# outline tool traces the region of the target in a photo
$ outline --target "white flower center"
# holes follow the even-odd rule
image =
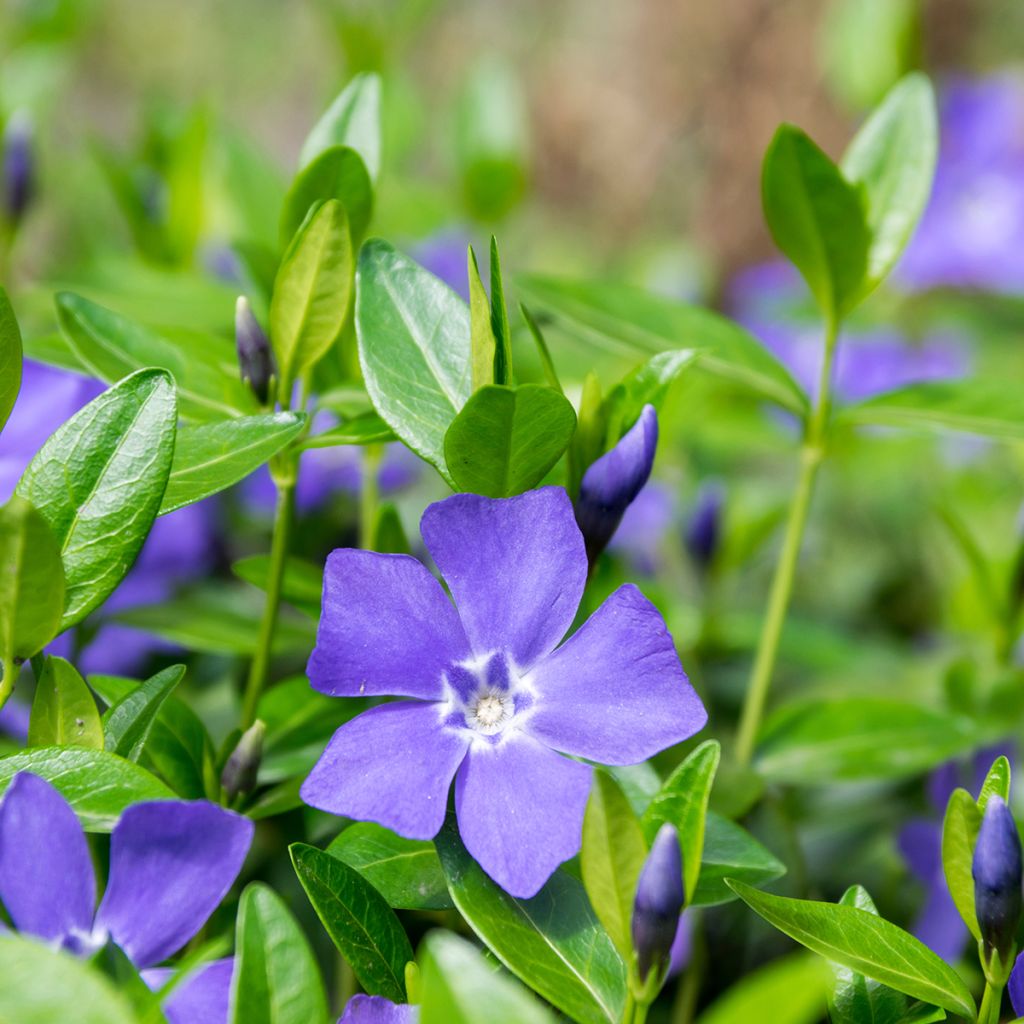
[[[493,688],[487,688],[476,693],[469,701],[466,707],[465,717],[468,726],[485,735],[492,735],[500,732],[512,717],[515,710],[514,700],[509,694]]]

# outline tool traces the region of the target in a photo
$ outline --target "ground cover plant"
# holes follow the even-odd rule
[[[832,71],[863,105],[839,147],[783,122],[759,163],[760,208],[776,257],[736,273],[714,302],[689,301],[662,288],[527,259],[506,244],[529,186],[515,74],[485,62],[471,74],[454,132],[458,187],[438,202],[448,229],[423,231],[419,170],[387,165],[408,83],[380,54],[416,45],[364,13],[334,12],[352,75],[302,130],[289,174],[211,109],[153,105],[134,150],[92,139],[69,228],[61,225],[60,175],[43,172],[45,119],[11,103],[82,45],[74,5],[11,13],[10,73],[0,79],[3,128],[0,272],[0,1024],[359,1024],[576,1021],[585,1024],[911,1024],[1024,1020],[1024,870],[1013,779],[1023,714],[1024,541],[1018,524],[1024,411],[1017,337],[1024,287],[1024,83],[1009,75],[973,80],[928,75],[907,43],[914,5],[834,4],[841,38],[872,39],[893,58],[866,86],[831,49]],[[49,264],[36,255],[51,236],[67,239],[68,254]]]

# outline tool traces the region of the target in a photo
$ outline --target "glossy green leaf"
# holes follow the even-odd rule
[[[130,805],[142,801],[173,799],[175,795],[164,784],[140,766],[106,751],[72,747],[42,747],[0,758],[0,796],[19,771],[31,772],[52,783],[70,804],[88,831],[109,832],[122,812]]]
[[[439,910],[452,908],[444,875],[436,849],[432,842],[406,839],[379,825],[367,821],[351,825],[338,835],[325,851],[343,861],[358,872],[396,909],[425,910]]]
[[[511,336],[511,331],[504,291],[498,248],[496,238],[492,236],[490,242],[490,286],[492,331],[495,342],[494,383],[501,385],[513,384]]]
[[[282,899],[266,885],[254,882],[242,893],[236,925],[236,959],[232,980],[230,1021],[234,1024],[323,1024],[327,1017],[327,1007],[320,970],[306,936]]]
[[[621,955],[627,962],[632,955],[631,922],[638,877],[646,857],[648,846],[639,822],[627,798],[612,776],[603,771],[596,771],[584,817],[580,858],[581,873],[587,895],[595,913]]]
[[[518,276],[517,286],[536,306],[553,314],[558,325],[586,343],[628,354],[658,354],[667,350],[699,349],[698,367],[762,396],[801,416],[806,412],[808,401],[785,367],[760,342],[741,327],[711,311],[672,300],[617,282],[579,282],[537,275]]]
[[[563,389],[548,346],[537,320],[523,303],[519,303],[519,307],[521,315],[534,341],[544,372],[545,377],[549,385],[564,393]]]
[[[819,959],[803,954],[796,954],[775,961],[746,974],[712,1004],[698,1019],[697,1024],[753,1024],[757,1021],[770,1019],[764,1015],[769,1012],[772,1024],[813,1024],[821,1019],[825,1002],[827,971]]]
[[[349,146],[334,146],[322,152],[296,176],[283,205],[280,229],[282,247],[288,245],[315,205],[327,201],[337,202],[345,216],[352,248],[357,249],[367,230],[373,211],[373,186],[362,156]]]
[[[773,780],[805,785],[819,785],[834,781],[902,777],[920,773],[970,748],[979,739],[971,722],[940,711],[900,701],[873,697],[849,697],[841,698],[804,700],[780,709],[765,724],[758,747],[757,766],[762,775]]]
[[[495,356],[497,345],[492,322],[490,299],[481,279],[475,253],[470,245],[468,252],[468,269],[472,378],[472,388],[474,392],[485,386],[495,383]]]
[[[423,1024],[478,1024],[485,1006],[487,1024],[555,1024],[555,1016],[525,989],[500,970],[496,970],[471,943],[451,933],[434,931],[427,936],[421,949],[421,995],[418,1020]]]
[[[275,281],[269,316],[271,337],[280,373],[280,394],[291,395],[291,384],[326,354],[340,334],[350,307],[353,278],[353,248],[344,206],[335,200],[329,200],[316,207],[302,223],[283,259]]]
[[[98,708],[91,692],[77,670],[63,658],[48,656],[45,660],[33,702],[27,740],[30,747],[54,746],[73,746],[100,750],[104,749],[104,735]]]
[[[60,546],[66,584],[62,629],[76,623],[105,600],[127,573],[141,548],[159,508],[169,475],[175,441],[177,416],[174,386],[169,373],[159,370],[143,370],[133,374],[92,401],[59,428],[29,463],[15,492],[34,505],[50,527]]]
[[[381,80],[378,74],[364,71],[353,78],[316,124],[305,140],[300,155],[300,166],[306,166],[328,148],[338,145],[348,146],[360,154],[372,181],[376,181],[380,168],[381,132]]]
[[[752,884],[760,884],[782,876],[787,871],[784,864],[740,826],[709,810],[706,816],[702,862],[696,890],[689,902],[694,906],[709,906],[731,901],[736,896],[726,884],[725,879],[741,879]]]
[[[341,445],[362,445],[374,443],[385,443],[395,440],[395,434],[376,412],[369,412],[353,418],[338,426],[309,437],[302,442],[302,449],[334,447]]]
[[[159,511],[161,515],[193,503],[228,488],[260,467],[301,433],[306,424],[305,413],[277,412],[179,428],[166,490]]]
[[[0,509],[0,660],[31,657],[59,632],[65,602],[65,582],[59,543],[47,521],[28,501],[16,496]]]
[[[5,290],[0,286],[0,431],[7,421],[15,404],[21,386],[23,353],[21,334],[17,320]]]
[[[900,256],[910,239],[929,198],[938,150],[938,126],[934,95],[929,81],[923,74],[915,73],[902,79],[868,118],[850,144],[841,162],[841,169],[848,181],[863,187],[866,206],[866,217],[870,235],[864,291],[869,291],[885,278]]]
[[[164,702],[185,676],[185,665],[173,665],[161,671],[134,689],[111,707],[103,717],[106,750],[132,761],[138,762],[144,748],[155,720]]]
[[[892,923],[857,907],[794,899],[767,894],[742,883],[733,881],[731,885],[744,902],[771,924],[792,938],[828,959],[908,995],[973,1020],[976,1010],[969,990],[956,972],[921,942]]]
[[[972,873],[973,853],[981,823],[982,817],[975,800],[966,790],[958,788],[951,794],[944,817],[942,835],[942,858],[944,873],[950,894],[963,920],[975,938],[980,940],[981,936],[975,913],[974,884]]]
[[[581,883],[560,868],[535,897],[526,901],[512,897],[491,881],[463,847],[454,824],[450,819],[435,841],[454,904],[470,927],[509,970],[572,1019],[583,1024],[602,1024],[619,1020],[626,996],[626,974],[623,962],[593,912]]]
[[[23,937],[8,930],[0,933],[0,958],[4,971],[4,983],[0,988],[0,1024],[52,1024],[72,1021],[76,1024],[140,1024],[126,999],[105,976],[85,961],[61,951],[51,949],[34,937]]]
[[[382,895],[354,869],[332,855],[305,844],[295,843],[289,849],[295,871],[313,907],[335,945],[347,961],[366,992],[400,1002],[406,999],[404,975],[406,963],[414,958],[409,941],[397,917]]]
[[[645,405],[651,404],[658,408],[670,386],[687,367],[694,363],[697,353],[693,350],[665,351],[652,357],[630,373],[612,389],[605,403],[607,442],[609,446],[614,445],[622,435],[639,417]]]
[[[445,436],[444,447],[447,467],[457,489],[496,498],[513,496],[538,485],[568,447],[577,423],[572,404],[558,391],[545,385],[525,384],[517,387],[487,385],[472,395],[452,422]]]
[[[804,132],[790,125],[781,125],[765,153],[762,171],[762,200],[766,221],[777,246],[802,274],[827,319],[837,324],[853,305],[860,294],[866,273],[870,236],[866,220],[865,203],[860,189],[846,180],[838,168]]]
[[[433,465],[451,483],[444,457],[445,433],[472,391],[469,311],[462,300],[443,283],[383,241],[373,239],[364,245],[359,257],[356,303],[356,324],[360,361],[368,392],[378,413],[408,446]]]
[[[698,746],[675,770],[652,800],[642,818],[642,826],[648,843],[652,842],[660,827],[667,822],[678,829],[683,859],[685,890],[688,902],[697,890],[704,847],[705,826],[710,795],[720,758],[720,745],[718,741],[708,740]]]

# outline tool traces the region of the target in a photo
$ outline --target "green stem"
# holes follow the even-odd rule
[[[243,698],[241,725],[243,731],[253,724],[256,718],[257,704],[266,682],[279,610],[284,572],[287,560],[292,522],[294,517],[295,467],[291,462],[290,472],[276,477],[277,497],[266,592],[266,599],[257,642]]]
[[[359,546],[366,550],[372,550],[374,546],[374,532],[378,513],[379,495],[378,473],[384,447],[379,444],[371,444],[364,447],[364,469],[360,495]]]
[[[825,350],[816,405],[807,424],[800,454],[800,465],[796,488],[791,502],[783,545],[772,582],[766,614],[740,719],[736,745],[736,759],[741,768],[749,765],[766,703],[778,651],[779,643],[790,601],[805,528],[817,473],[825,452],[826,431],[829,413],[832,366],[838,325],[830,322],[826,333]]]
[[[645,1024],[650,1004],[647,1002],[641,1001],[636,1005],[633,1017],[633,1024]]]
[[[621,1018],[622,1024],[633,1024],[634,1016],[636,1009],[636,1003],[634,994],[632,990],[632,985],[627,985],[626,999]]]
[[[991,981],[987,981],[977,1019],[977,1024],[998,1024],[1001,1010],[1003,986],[996,986]]]

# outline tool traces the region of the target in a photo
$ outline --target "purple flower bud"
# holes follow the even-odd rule
[[[32,141],[32,124],[25,112],[16,112],[9,120],[3,137],[3,208],[5,216],[11,224],[17,224],[22,218],[33,197],[35,190],[35,163]]]
[[[664,824],[657,834],[639,876],[632,917],[632,936],[641,983],[645,980],[652,968],[662,973],[667,969],[685,901],[682,856],[677,829],[670,824]]]
[[[239,296],[236,303],[235,327],[236,333],[236,343],[242,379],[248,383],[262,405],[266,405],[269,397],[271,379],[276,376],[276,365],[268,337],[256,319],[245,296]]]
[[[1024,1016],[1024,953],[1021,953],[1016,959],[1008,980],[1007,989],[1015,1017]]]
[[[1013,946],[1022,908],[1022,855],[1021,844],[1014,818],[1001,797],[993,795],[989,798],[979,832],[972,863],[972,873],[974,881],[976,918],[987,949],[998,951],[1005,960]]]
[[[231,800],[239,794],[251,792],[256,787],[258,771],[262,757],[263,743],[266,729],[262,721],[258,720],[242,734],[234,750],[226,762],[221,774],[221,784]]]
[[[724,493],[722,487],[716,482],[708,482],[700,488],[693,511],[687,524],[684,538],[687,550],[694,562],[702,571],[706,571],[713,562],[719,547]]]
[[[648,404],[643,409],[635,424],[614,447],[591,464],[583,476],[575,511],[577,522],[584,537],[589,561],[592,565],[611,539],[629,505],[637,496],[650,476],[658,440],[658,424],[655,408]]]

